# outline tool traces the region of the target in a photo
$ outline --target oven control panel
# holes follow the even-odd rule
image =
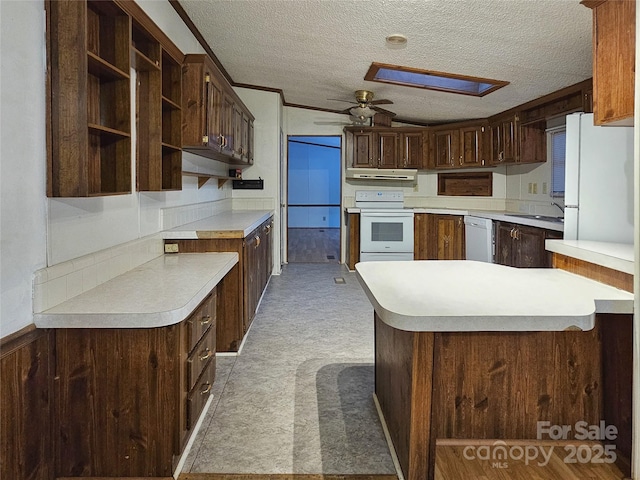
[[[404,191],[381,191],[367,190],[365,191],[355,191],[355,198],[356,202],[393,202],[404,203]]]

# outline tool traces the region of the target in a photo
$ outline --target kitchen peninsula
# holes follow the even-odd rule
[[[356,264],[357,275],[375,310],[375,393],[400,465],[406,480],[434,479],[436,439],[537,439],[537,421],[548,421],[553,425],[572,425],[581,420],[593,425],[603,420],[614,424],[608,417],[607,370],[612,367],[605,343],[617,319],[633,311],[633,294],[557,269],[520,269],[472,261],[417,261],[413,262],[369,262]],[[625,454],[625,446],[619,444],[618,449]]]

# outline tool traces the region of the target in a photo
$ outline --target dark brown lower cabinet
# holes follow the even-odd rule
[[[127,329],[57,329],[55,343],[55,415],[57,426],[54,437],[56,474],[60,477],[171,477],[179,457],[207,400],[215,375],[215,313],[216,293],[215,289],[189,317],[180,323],[162,328]]]
[[[255,315],[258,304],[273,271],[273,217],[270,217],[245,237],[229,238],[210,238],[179,240],[166,240],[165,243],[177,244],[181,253],[228,252],[238,252],[239,262],[225,279],[221,289],[218,311],[219,322],[217,336],[217,352],[237,352],[244,336],[248,330]]]
[[[550,230],[504,222],[495,222],[495,234],[496,248],[495,263],[521,268],[550,268],[552,264],[552,254],[545,250],[545,239],[562,238],[562,233]]]

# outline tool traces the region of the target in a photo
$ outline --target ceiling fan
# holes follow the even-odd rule
[[[359,123],[363,123],[370,119],[378,112],[391,117],[395,116],[395,113],[379,107],[377,105],[393,104],[392,100],[385,99],[373,100],[374,96],[373,92],[366,90],[359,90],[355,91],[355,101],[336,99],[328,99],[355,104],[355,107],[350,107],[338,113],[349,114],[356,119]]]

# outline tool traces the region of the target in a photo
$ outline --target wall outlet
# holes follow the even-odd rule
[[[548,192],[548,186],[547,182],[543,182],[542,185],[542,192],[543,194],[547,194]]]
[[[179,249],[178,244],[166,244],[165,243],[164,248],[165,253],[179,253]]]
[[[533,182],[532,192],[533,194],[537,194],[538,189],[538,185],[536,181],[534,184]]]

